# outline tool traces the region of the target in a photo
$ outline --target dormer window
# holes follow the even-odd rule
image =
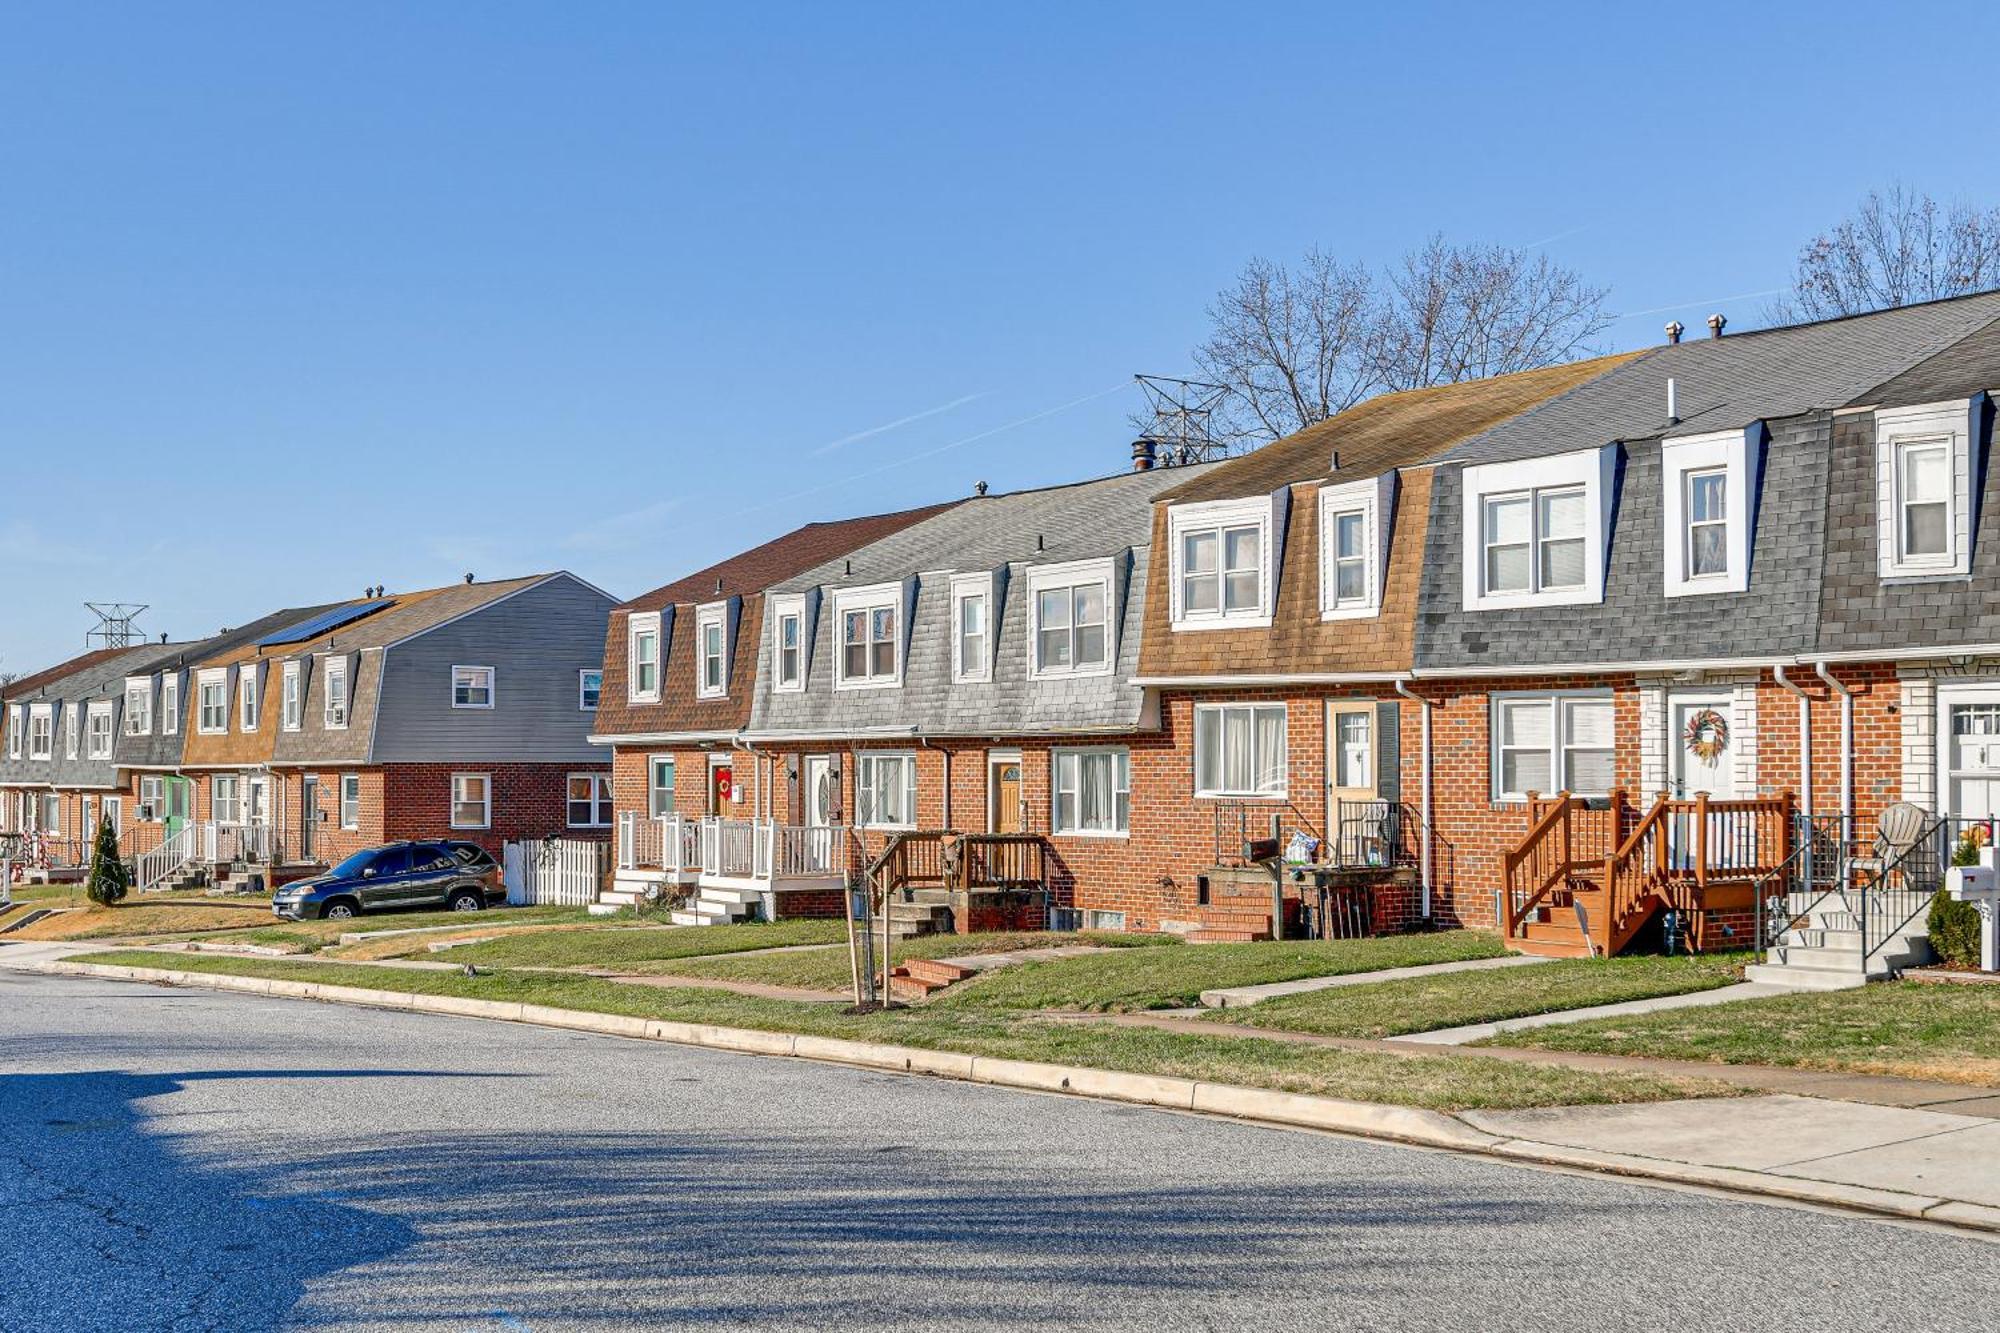
[[[94,760],[109,760],[113,753],[113,703],[109,700],[93,701],[88,707],[86,735],[86,753],[88,758]]]
[[[32,760],[49,760],[53,758],[53,706],[46,704],[33,705],[29,713],[28,730],[28,757]]]
[[[125,733],[131,736],[149,735],[152,730],[152,712],[153,694],[151,682],[148,678],[128,680],[125,686]]]
[[[12,760],[18,760],[22,757],[25,722],[25,710],[22,705],[16,704],[9,707],[7,722],[7,757]]]
[[[1961,401],[1882,410],[1876,413],[1878,514],[1878,573],[1883,579],[1963,576],[1971,570],[1973,496],[1978,494],[1979,459],[1975,442],[1981,403]]]
[[[1319,497],[1320,545],[1320,607],[1322,620],[1372,617],[1380,612],[1387,559],[1388,527],[1396,486],[1396,474],[1390,474],[1356,483],[1322,487]]]
[[[303,705],[303,683],[300,661],[286,661],[282,667],[281,688],[281,725],[285,731],[298,731],[302,728]]]
[[[1031,569],[1028,576],[1030,619],[1031,677],[1108,674],[1112,669],[1114,652],[1110,610],[1113,586],[1113,568],[1107,559]]]
[[[243,733],[254,733],[258,729],[260,717],[260,701],[257,668],[253,665],[246,665],[242,670],[239,678],[240,726]]]
[[[1760,476],[1763,428],[1760,422],[1748,428],[1666,440],[1661,447],[1662,552],[1665,595],[1672,597],[1747,591],[1752,547],[1752,519]]]
[[[1169,545],[1171,564],[1172,620],[1175,630],[1260,626],[1271,624],[1274,505],[1269,497],[1248,500],[1209,502],[1177,506],[1169,511]]]
[[[65,757],[73,761],[79,757],[81,736],[83,724],[81,713],[81,705],[71,704],[63,708],[63,725]]]
[[[898,685],[900,681],[900,637],[902,584],[885,584],[867,588],[844,590],[836,595],[836,612],[839,631],[837,686],[847,689]]]
[[[719,603],[700,607],[696,614],[697,664],[697,698],[723,698],[727,692],[728,663],[727,658],[727,603]]]
[[[219,669],[211,672],[204,672],[198,679],[198,731],[206,735],[227,734],[227,671]]]
[[[992,679],[993,658],[992,617],[994,579],[990,574],[958,575],[951,580],[951,646],[953,681],[960,683],[986,682]]]
[[[802,594],[771,595],[767,601],[767,614],[772,626],[772,668],[771,687],[774,691],[789,693],[803,691],[806,671],[805,622],[806,597]]]
[[[168,673],[161,680],[161,713],[160,730],[163,735],[177,735],[180,710],[180,678],[176,674]]]
[[[328,657],[324,667],[324,695],[323,724],[328,729],[339,730],[348,727],[349,698],[347,662],[345,658]]]
[[[660,652],[661,616],[657,613],[631,615],[628,627],[628,692],[633,702],[657,702],[660,697]]]
[[[1464,602],[1472,610],[1543,605],[1558,606],[1600,602],[1603,594],[1603,564],[1616,445],[1599,450],[1464,468]]]

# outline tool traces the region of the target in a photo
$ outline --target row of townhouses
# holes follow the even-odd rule
[[[312,872],[360,848],[395,839],[451,836],[481,843],[497,854],[505,838],[608,835],[612,821],[608,763],[588,741],[598,694],[603,624],[614,599],[568,573],[462,584],[280,611],[204,640],[99,649],[0,689],[0,831],[35,834],[36,855],[54,870],[81,865],[98,824],[110,821],[144,889],[253,873],[274,881]]]
[[[1501,378],[1381,396],[1250,454],[1218,464],[1166,468],[1136,444],[1132,471],[1093,481],[803,529],[618,607],[610,618],[594,739],[612,753],[619,897],[677,884],[697,892],[688,919],[837,911],[839,887],[864,874],[926,914],[959,913],[973,927],[1060,918],[1093,928],[1259,934],[1273,913],[1246,910],[1240,871],[1278,845],[1279,924],[1392,930],[1426,923],[1486,926],[1541,952],[1615,951],[1667,919],[1701,943],[1746,942],[1759,879],[1823,838],[1829,848],[1868,844],[1893,806],[1989,819],[2000,796],[2000,513],[1985,503],[1992,386],[2000,379],[2000,295],[1982,295],[1796,327],[1680,342]]]

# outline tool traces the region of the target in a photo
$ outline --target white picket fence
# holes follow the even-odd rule
[[[601,877],[608,863],[609,844],[603,841],[554,839],[507,842],[503,849],[503,872],[509,905],[589,905],[597,900]]]

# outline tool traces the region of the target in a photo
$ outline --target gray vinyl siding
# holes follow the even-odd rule
[[[578,707],[578,673],[584,669],[600,669],[612,599],[567,575],[561,574],[368,657],[380,663],[363,669],[367,698],[356,692],[357,723],[374,718],[372,762],[563,763],[597,766],[606,762],[605,752],[587,742],[595,715]],[[453,666],[494,667],[494,708],[457,710],[451,706]]]
[[[118,740],[124,724],[123,696],[125,676],[143,673],[153,662],[183,652],[184,646],[154,645],[141,646],[58,680],[37,691],[7,699],[8,706],[21,705],[23,725],[20,760],[10,759],[0,749],[0,785],[108,789],[119,785]],[[68,760],[65,739],[66,718],[72,709],[87,710],[90,703],[108,701],[112,704],[113,758],[89,760],[87,732],[78,730],[78,759]],[[52,715],[51,759],[29,759],[28,719],[35,707],[50,706]]]

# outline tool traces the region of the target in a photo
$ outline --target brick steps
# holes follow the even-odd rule
[[[975,975],[977,971],[945,960],[917,959],[894,967],[890,974],[889,989],[891,997],[908,1000],[923,1000],[938,991]]]
[[[1267,923],[1263,928],[1256,930],[1199,928],[1188,933],[1184,938],[1191,943],[1211,943],[1267,941],[1273,938]]]

